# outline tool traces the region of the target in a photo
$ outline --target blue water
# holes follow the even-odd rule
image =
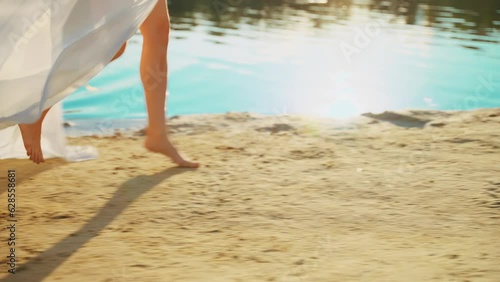
[[[214,1],[173,1],[170,7],[173,28],[169,53],[169,83],[168,116],[176,115],[244,111],[268,114],[300,114],[343,118],[371,111],[414,109],[460,110],[500,106],[500,1],[395,0],[391,1],[316,1],[324,4],[316,4],[306,1],[228,1],[234,5],[213,6]],[[66,120],[97,119],[127,119],[144,120],[146,113],[142,88],[139,77],[139,63],[142,37],[138,34],[131,39],[124,55],[89,82],[90,87],[80,89],[64,101],[65,116]]]

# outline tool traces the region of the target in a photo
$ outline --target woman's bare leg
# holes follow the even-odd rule
[[[43,121],[50,108],[43,111],[41,116],[35,123],[31,124],[20,124],[18,125],[20,129],[23,141],[27,154],[33,162],[38,164],[45,161],[43,155],[41,147],[41,133]],[[112,61],[120,57],[125,51],[127,42],[125,42],[117,53],[113,58]]]
[[[174,162],[182,167],[198,167],[199,164],[185,160],[178,152],[169,139],[166,125],[165,110],[167,83],[167,51],[169,39],[170,24],[167,5],[165,0],[159,0],[151,13],[140,28],[144,38],[140,69],[141,78],[144,86],[146,102],[148,114],[148,126],[146,136],[145,147],[152,152],[160,153],[168,157]]]
[[[127,42],[125,42],[118,51],[112,59],[111,61],[113,61],[119,58],[120,57],[121,57],[125,50],[127,45]]]
[[[50,108],[43,111],[41,116],[35,123],[31,124],[20,124],[18,125],[20,129],[23,141],[27,154],[33,162],[38,164],[45,161],[43,155],[41,147],[41,138],[42,124],[44,119]]]

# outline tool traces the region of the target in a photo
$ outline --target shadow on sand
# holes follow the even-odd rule
[[[30,260],[26,263],[18,267],[15,275],[11,274],[0,281],[38,282],[46,278],[80,248],[104,229],[133,202],[142,195],[157,185],[164,180],[191,169],[176,168],[170,168],[156,174],[147,176],[143,175],[135,177],[122,184],[112,197],[100,211],[75,233],[69,235],[51,247]]]
[[[44,163],[39,165],[33,164],[30,160],[26,159],[9,159],[7,160],[0,160],[0,197],[4,197],[1,195],[7,191],[7,170],[16,170],[16,183],[19,184],[26,180],[31,178],[40,173],[54,169],[58,167],[68,163],[63,159],[49,159]]]

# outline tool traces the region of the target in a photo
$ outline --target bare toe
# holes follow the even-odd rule
[[[190,168],[197,168],[199,167],[199,163],[191,162],[187,161],[182,159],[183,160],[177,161],[175,162],[177,163],[179,167]]]
[[[44,162],[43,154],[41,148],[37,148],[36,155],[36,163],[39,164],[43,162]]]
[[[38,151],[35,150],[33,154],[33,162],[37,164],[39,164],[39,160]]]

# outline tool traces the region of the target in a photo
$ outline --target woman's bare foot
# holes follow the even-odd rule
[[[41,134],[43,121],[50,108],[48,108],[42,112],[41,116],[35,123],[31,124],[20,124],[18,125],[20,129],[23,141],[27,154],[33,162],[38,164],[45,161],[43,155],[41,147]]]
[[[41,146],[41,126],[37,123],[31,124],[20,124],[18,125],[20,129],[23,141],[27,154],[33,162],[38,164],[45,161],[43,157]]]
[[[199,163],[191,162],[186,160],[181,156],[165,134],[160,135],[148,134],[145,141],[145,146],[149,151],[162,154],[168,157],[175,163],[180,167],[191,168],[195,168],[199,167]]]

